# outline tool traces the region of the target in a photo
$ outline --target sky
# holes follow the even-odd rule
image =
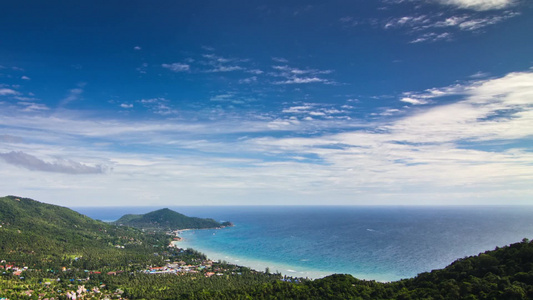
[[[0,16],[0,194],[29,197],[43,202],[71,206],[274,205],[533,205],[533,2],[525,0],[387,0],[277,1],[244,0],[150,1],[126,0],[35,1],[3,1]]]

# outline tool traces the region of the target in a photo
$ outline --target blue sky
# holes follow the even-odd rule
[[[531,204],[533,197],[533,54],[533,5],[527,1],[499,0],[249,1],[9,1],[0,13],[0,194],[14,194],[68,206],[163,205],[394,205]]]

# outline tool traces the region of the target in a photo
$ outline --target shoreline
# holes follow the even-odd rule
[[[238,256],[234,256],[230,254],[220,252],[207,248],[199,247],[190,243],[186,237],[176,235],[181,240],[172,241],[173,246],[178,248],[185,249],[190,248],[200,252],[206,255],[208,259],[215,261],[225,261],[231,264],[247,267],[256,271],[263,272],[268,268],[270,273],[279,273],[285,276],[297,278],[306,278],[314,280],[326,277],[335,274],[348,274],[362,280],[374,280],[378,282],[389,282],[394,281],[387,278],[387,274],[373,274],[369,276],[364,274],[358,274],[320,270],[298,266],[255,259]],[[188,229],[186,230],[178,230],[181,231],[193,231],[197,229]]]
[[[298,267],[280,264],[245,258],[232,256],[228,254],[218,252],[208,249],[191,245],[185,239],[180,237],[183,240],[170,242],[177,248],[186,249],[190,248],[205,254],[207,258],[213,261],[224,261],[230,264],[246,267],[256,271],[263,272],[268,268],[270,273],[278,273],[289,277],[300,278],[319,279],[334,274],[333,272],[313,271],[298,271]]]

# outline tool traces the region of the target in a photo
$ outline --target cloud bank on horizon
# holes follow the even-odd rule
[[[0,191],[67,206],[106,205],[209,205],[426,204],[430,205],[463,204],[531,204],[533,175],[533,41],[529,37],[533,19],[533,4],[520,0],[386,0],[373,2],[338,0],[326,3],[303,1],[257,1],[181,3],[163,1],[159,6],[141,0],[128,7],[106,2],[82,1],[54,6],[32,1],[10,4],[0,14],[0,40],[5,41],[0,49]]]

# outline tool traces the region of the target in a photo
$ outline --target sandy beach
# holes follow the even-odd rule
[[[210,259],[216,261],[225,261],[231,264],[248,267],[254,270],[260,271],[264,271],[268,268],[271,273],[280,273],[287,276],[315,279],[320,278],[333,274],[334,272],[321,271],[317,270],[301,270],[299,267],[282,264],[235,256],[215,251],[195,245],[193,245],[187,240],[188,239],[178,235],[182,233],[180,232],[195,230],[193,229],[187,229],[183,230],[179,230],[176,234],[176,236],[179,240],[172,241],[171,244],[175,247],[184,249],[191,248],[196,250],[206,255]]]

